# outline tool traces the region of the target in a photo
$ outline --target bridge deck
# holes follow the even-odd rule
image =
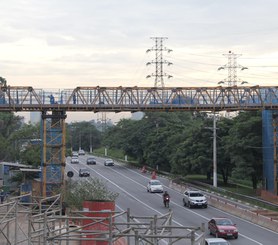
[[[278,87],[272,86],[236,87],[167,87],[163,88],[141,87],[78,87],[74,89],[68,89],[56,91],[51,91],[40,89],[34,89],[31,87],[22,87],[2,86],[0,89],[0,111],[51,111],[55,110],[76,111],[92,111],[96,112],[101,111],[119,112],[124,111],[177,111],[181,110],[190,111],[221,111],[252,110],[269,109],[274,110],[278,109]]]

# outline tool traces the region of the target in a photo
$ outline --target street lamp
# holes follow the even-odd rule
[[[209,129],[213,131],[213,186],[216,187],[217,187],[217,144],[216,140],[217,136],[216,129],[217,131],[216,124],[216,117],[214,112],[213,117],[213,127],[206,127],[204,128]]]
[[[90,153],[92,153],[92,133],[90,129]]]
[[[217,152],[216,135],[216,119],[215,114],[214,112],[213,121],[213,186],[216,187],[217,187]]]

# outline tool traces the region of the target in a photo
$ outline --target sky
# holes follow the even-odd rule
[[[258,85],[277,85],[278,69],[278,0],[272,0],[130,0],[10,0],[0,2],[1,15],[0,22],[0,76],[5,77],[10,86],[31,86],[37,89],[72,89],[78,86],[154,86],[154,77],[147,79],[147,75],[155,73],[155,66],[145,64],[155,59],[155,52],[145,52],[154,47],[154,40],[150,37],[167,37],[163,43],[165,48],[173,50],[173,52],[163,52],[163,58],[174,65],[163,67],[164,72],[174,77],[164,80],[165,86],[170,87],[199,87],[216,86],[228,76],[228,69],[217,70],[219,67],[227,65],[228,61],[227,55],[229,51],[237,55],[237,65],[249,68],[244,70],[236,69],[239,82],[247,80],[249,86]],[[97,117],[90,114],[74,113],[70,120],[80,120],[84,118]],[[119,120],[115,117],[111,115],[112,120]]]

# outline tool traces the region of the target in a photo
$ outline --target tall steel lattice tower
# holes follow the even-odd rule
[[[155,77],[155,81],[154,86],[157,87],[163,87],[165,86],[164,81],[164,77],[171,78],[172,76],[168,74],[163,71],[163,65],[165,64],[169,66],[173,64],[173,63],[163,59],[163,52],[167,52],[169,53],[174,51],[163,46],[163,41],[169,38],[165,37],[151,37],[155,42],[155,46],[150,49],[149,49],[146,51],[147,53],[153,51],[155,51],[155,60],[153,60],[149,62],[146,63],[147,66],[153,64],[155,64],[156,69],[155,71],[155,75],[153,72],[152,74],[147,76],[146,78]]]
[[[228,54],[223,54],[223,55],[228,57],[228,63],[225,65],[218,68],[218,70],[227,69],[228,69],[228,77],[229,78],[225,79],[225,82],[218,82],[220,83],[218,84],[227,82],[228,86],[237,86],[237,84],[239,81],[238,77],[237,76],[237,69],[239,69],[243,70],[248,69],[248,68],[237,64],[237,58],[241,56],[241,54],[235,54],[231,51],[230,50]]]

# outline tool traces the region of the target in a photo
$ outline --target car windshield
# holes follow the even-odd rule
[[[228,219],[219,219],[221,220],[216,220],[216,224],[218,225],[227,226],[233,225],[232,221]]]
[[[162,184],[158,181],[153,181],[152,180],[151,185],[160,185]]]
[[[89,158],[86,160],[96,160],[93,158]]]
[[[224,242],[210,242],[209,245],[228,245],[228,243],[223,241]]]
[[[191,193],[189,194],[191,198],[192,197],[201,197],[204,195],[202,194],[197,192],[195,193]]]

